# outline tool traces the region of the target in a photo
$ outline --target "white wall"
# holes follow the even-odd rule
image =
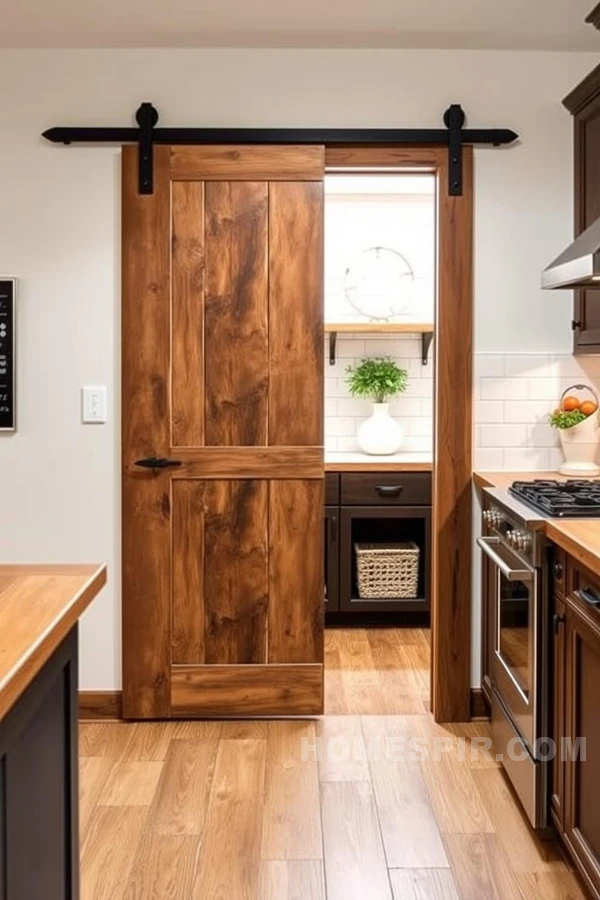
[[[571,126],[560,100],[598,60],[591,54],[411,51],[279,51],[0,51],[0,271],[20,278],[18,370],[19,386],[19,429],[16,436],[0,438],[0,559],[5,560],[107,560],[111,584],[82,621],[81,680],[83,688],[111,688],[120,686],[118,318],[119,296],[119,154],[114,148],[50,147],[38,137],[43,129],[56,124],[128,124],[139,101],[152,100],[162,113],[162,125],[437,126],[448,103],[461,101],[473,127],[508,126],[521,133],[520,146],[502,150],[480,149],[476,154],[476,345],[481,352],[569,352],[569,296],[543,296],[538,289],[540,269],[569,239],[571,220]],[[110,391],[110,423],[106,426],[81,426],[79,418],[79,387],[86,383],[107,383]]]

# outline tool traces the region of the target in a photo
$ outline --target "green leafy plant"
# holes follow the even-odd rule
[[[388,357],[362,359],[357,365],[348,367],[346,381],[353,396],[370,398],[377,403],[384,403],[388,399],[403,393],[406,389],[408,381],[408,372],[396,364],[392,358]]]
[[[578,409],[570,411],[566,411],[558,409],[549,415],[549,423],[551,426],[561,430],[566,430],[584,421],[588,417]]]

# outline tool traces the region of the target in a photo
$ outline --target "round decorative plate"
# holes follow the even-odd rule
[[[356,311],[372,320],[385,321],[406,311],[413,297],[414,281],[414,273],[409,263],[403,255],[394,249],[377,246],[364,250],[351,261],[344,274],[344,291],[346,299]]]

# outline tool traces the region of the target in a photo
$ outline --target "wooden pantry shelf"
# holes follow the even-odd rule
[[[422,350],[422,364],[427,366],[429,350],[433,339],[434,331],[434,323],[400,322],[378,322],[352,323],[326,323],[324,327],[325,332],[329,334],[329,364],[335,366],[337,338],[338,333],[371,334],[393,334],[402,333],[421,334]]]

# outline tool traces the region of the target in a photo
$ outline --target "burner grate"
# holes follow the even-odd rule
[[[586,518],[600,517],[600,481],[578,480],[571,480],[564,482],[538,479],[530,482],[520,481],[515,481],[509,489],[510,493],[524,503],[537,511],[549,516],[557,518],[566,517],[577,517]]]

